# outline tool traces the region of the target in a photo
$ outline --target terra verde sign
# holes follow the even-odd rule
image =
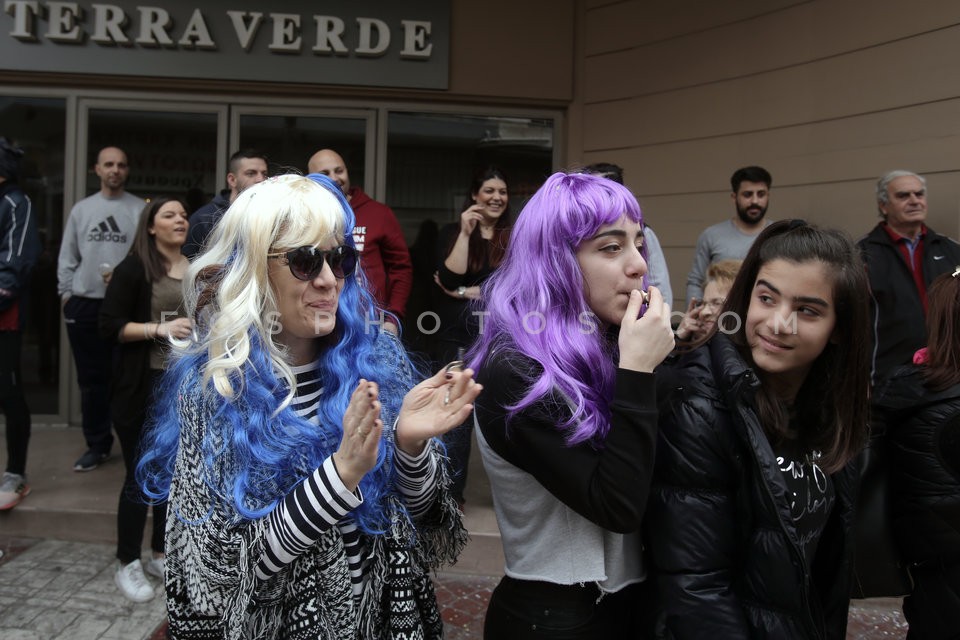
[[[4,0],[4,12],[0,17],[0,67],[8,70],[116,74],[139,76],[276,81],[307,83],[445,89],[448,81],[449,35],[449,0],[422,1],[407,3],[391,1],[328,2],[303,0],[279,0],[266,11],[263,2],[234,1],[224,9],[202,8],[186,0],[171,0],[151,5],[131,5],[127,3],[46,2],[37,0]]]

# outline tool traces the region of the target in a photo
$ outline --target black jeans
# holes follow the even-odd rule
[[[21,346],[22,336],[20,331],[0,331],[0,401],[6,422],[6,440],[8,455],[6,471],[21,475],[25,473],[28,446],[31,432],[31,415],[23,393],[21,374]]]
[[[82,427],[87,448],[97,453],[109,454],[113,441],[109,409],[109,401],[113,346],[100,338],[98,328],[98,316],[102,300],[73,296],[67,300],[63,311],[67,332],[74,358],[81,395]]]
[[[141,442],[148,410],[153,404],[152,396],[143,413],[124,423],[119,422],[115,425],[124,460],[126,471],[124,482],[120,492],[117,517],[117,558],[124,565],[141,558],[141,548],[149,506],[135,478],[136,466],[140,457]],[[151,550],[160,553],[164,552],[164,539],[167,502],[153,505],[153,518],[151,540]],[[155,388],[162,372],[151,369],[151,389]]]
[[[563,585],[538,581],[520,580],[505,576],[492,593],[485,619],[484,640],[577,640],[640,639],[648,638],[645,616],[653,605],[645,596],[645,583],[632,584],[617,592],[604,594],[601,599],[599,589],[594,583]]]

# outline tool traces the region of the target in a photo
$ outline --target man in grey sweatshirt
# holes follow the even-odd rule
[[[99,151],[95,169],[102,185],[98,192],[77,202],[72,209],[64,229],[58,262],[58,292],[62,300],[65,323],[76,367],[81,396],[82,427],[87,449],[74,465],[74,471],[91,471],[109,457],[113,439],[109,410],[109,393],[113,346],[99,338],[98,325],[99,310],[113,269],[128,253],[133,241],[140,214],[145,205],[144,200],[126,192],[125,185],[129,172],[126,154],[117,147],[105,147]]]

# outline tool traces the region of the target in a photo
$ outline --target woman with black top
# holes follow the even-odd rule
[[[446,226],[441,230],[438,242],[439,254],[436,281],[443,293],[435,297],[439,329],[435,336],[441,364],[462,359],[463,353],[479,334],[479,303],[469,304],[480,299],[480,286],[497,268],[503,259],[509,239],[511,220],[507,180],[497,168],[488,168],[475,176],[458,222]],[[452,490],[459,503],[463,505],[473,425],[469,421],[447,434],[444,439],[454,476]]]
[[[888,418],[887,435],[890,450],[890,504],[893,516],[893,532],[902,556],[909,564],[915,587],[903,602],[903,611],[909,625],[908,640],[960,638],[960,470],[960,265],[951,274],[943,274],[933,281],[927,295],[928,305],[927,322],[928,346],[915,354],[914,364],[898,368],[876,395],[874,402]]]
[[[658,369],[658,398],[661,409],[654,484],[644,525],[655,573],[662,630],[670,638],[711,638],[844,639],[846,629],[851,567],[850,556],[857,474],[852,461],[864,443],[867,431],[869,375],[867,286],[866,273],[855,244],[842,232],[819,229],[796,220],[773,223],[758,236],[740,269],[727,298],[717,331],[673,362]]]
[[[120,563],[114,580],[125,597],[136,602],[146,601],[154,597],[154,588],[145,577],[144,571],[161,579],[164,574],[164,538],[166,503],[154,504],[151,543],[154,557],[141,565],[141,549],[148,507],[135,479],[135,471],[147,413],[153,402],[153,390],[166,365],[170,338],[184,338],[190,335],[193,326],[183,311],[182,279],[189,262],[181,253],[189,225],[185,208],[181,201],[173,198],[156,198],[148,204],[141,215],[130,254],[118,265],[111,276],[99,317],[100,331],[104,339],[117,341],[119,346],[111,396],[111,416],[122,448],[126,473],[119,500],[117,519],[118,533],[117,556]]]
[[[641,590],[645,576],[639,531],[652,475],[657,416],[653,369],[674,347],[667,306],[657,288],[641,291],[646,268],[641,210],[632,194],[624,186],[595,175],[556,173],[536,192],[519,216],[503,264],[483,287],[486,312],[483,332],[469,358],[486,388],[477,403],[478,443],[490,482],[506,563],[505,576],[493,592],[485,619],[485,639],[565,638],[638,638],[645,607]]]

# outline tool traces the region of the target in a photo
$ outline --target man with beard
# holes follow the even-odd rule
[[[268,177],[268,159],[263,152],[253,149],[245,149],[235,152],[229,159],[226,180],[228,187],[215,196],[212,201],[196,210],[189,218],[190,225],[187,240],[181,250],[182,254],[191,260],[203,250],[206,241],[214,226],[241,192],[247,188],[263,181]]]
[[[896,169],[879,178],[876,189],[877,205],[882,219],[873,230],[858,242],[866,262],[871,290],[871,313],[874,345],[871,379],[875,386],[891,373],[895,367],[911,363],[915,352],[927,343],[925,324],[927,305],[926,289],[938,275],[951,272],[960,264],[960,244],[926,227],[927,207],[926,179],[912,172]]]
[[[692,267],[687,279],[687,304],[689,309],[693,300],[701,301],[703,296],[702,288],[707,267],[711,264],[723,260],[738,260],[744,258],[757,236],[769,222],[764,219],[767,209],[772,178],[769,172],[758,166],[748,166],[736,170],[731,178],[732,197],[736,210],[736,215],[730,219],[707,228],[699,235]]]
[[[388,313],[382,320],[381,328],[396,335],[399,331],[397,321],[403,321],[413,282],[413,266],[402,229],[393,211],[386,205],[372,199],[358,186],[351,186],[348,170],[342,157],[332,149],[321,149],[308,160],[308,172],[326,175],[338,185],[346,197],[356,217],[353,235],[356,248],[360,253],[361,264],[377,304]]]
[[[72,208],[64,228],[58,261],[58,291],[63,304],[63,315],[76,366],[81,396],[82,429],[88,450],[75,462],[74,471],[91,471],[109,457],[113,440],[109,412],[110,374],[112,367],[112,344],[100,338],[98,327],[99,312],[113,268],[126,257],[130,249],[141,212],[145,205],[144,200],[125,191],[129,168],[126,154],[120,148],[109,146],[100,150],[94,169],[101,182],[98,192],[79,201]]]

